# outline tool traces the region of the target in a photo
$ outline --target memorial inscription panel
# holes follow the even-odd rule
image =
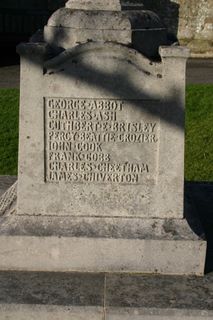
[[[160,128],[159,118],[146,112],[148,104],[156,102],[138,101],[131,100],[79,98],[47,97],[44,100],[45,124],[45,181],[48,183],[56,183],[60,182],[73,183],[129,184],[142,184],[146,181],[155,181],[157,168]]]

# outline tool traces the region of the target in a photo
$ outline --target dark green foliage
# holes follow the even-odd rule
[[[0,175],[17,175],[17,168],[18,146],[18,116],[19,94],[19,89],[0,89]]]

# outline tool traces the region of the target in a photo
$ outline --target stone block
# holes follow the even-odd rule
[[[66,2],[66,7],[71,9],[88,10],[103,10],[116,11],[120,11],[121,9],[121,5],[119,0],[85,0],[81,1],[77,0],[70,0]]]
[[[213,309],[212,304],[213,300],[212,289],[212,274],[203,278],[189,277],[180,277],[176,276],[172,277],[166,276],[159,276],[149,277],[137,275],[132,276],[126,275],[109,275],[106,281],[106,319],[109,320],[143,320],[167,320],[171,319],[178,320],[194,320],[192,319],[200,320],[204,319],[209,320],[213,318]]]
[[[80,218],[66,217],[62,218],[56,217],[27,217],[14,215],[1,218],[0,243],[0,270],[54,271],[74,272],[72,271],[89,272],[122,272],[162,274],[194,274],[203,275],[206,247],[206,243],[194,234],[184,220],[178,219],[165,220],[143,219],[126,219]]]
[[[211,320],[213,316],[213,312],[211,310],[210,312],[193,310],[185,310],[169,309],[171,310],[157,309],[155,308],[146,310],[146,308],[142,309],[126,308],[118,309],[120,308],[110,308],[107,313],[106,320],[171,320],[169,319],[178,320]]]
[[[34,64],[25,58],[22,65],[20,137],[21,141],[19,156],[18,214],[33,215],[87,216],[106,217],[183,218],[184,132],[184,99],[185,83],[183,73],[185,66],[185,54],[181,57],[181,49],[177,49],[179,56],[175,75],[173,71],[172,58],[167,62],[166,58],[162,63],[152,63],[135,50],[116,44],[88,43],[64,52],[57,57],[40,64]],[[73,152],[69,152],[67,148],[72,145]],[[60,114],[58,120],[55,114]],[[27,95],[30,89],[31,95]]]
[[[103,320],[103,296],[104,276],[100,275],[65,274],[61,273],[34,273],[12,272],[2,272],[0,275],[0,320],[37,320],[38,318],[48,320],[82,320],[86,319],[91,320]]]
[[[60,319],[67,320],[103,320],[103,313],[102,308],[90,307],[80,307],[58,306],[34,305],[26,304],[22,305],[10,304],[0,305],[0,314],[1,320],[35,320],[39,319],[50,320],[62,320]]]

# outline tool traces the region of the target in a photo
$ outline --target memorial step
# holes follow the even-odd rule
[[[177,320],[211,320],[213,317],[213,307],[212,303],[213,291],[213,273],[204,278],[196,277],[160,276],[126,275],[122,275],[79,273],[23,272],[0,272],[0,320],[34,320],[38,319],[45,320],[118,320],[168,320],[172,319]]]

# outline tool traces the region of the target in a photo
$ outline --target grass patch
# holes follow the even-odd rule
[[[186,92],[186,137],[185,176],[188,181],[213,181],[213,85],[188,85]],[[0,175],[17,175],[18,144],[18,118],[19,90],[17,89],[0,89]]]
[[[187,86],[186,95],[186,144],[185,167],[185,176],[187,180],[192,181],[213,181],[213,85],[202,85],[191,85]]]
[[[18,121],[19,89],[0,89],[0,175],[16,175],[17,173],[18,144]]]

